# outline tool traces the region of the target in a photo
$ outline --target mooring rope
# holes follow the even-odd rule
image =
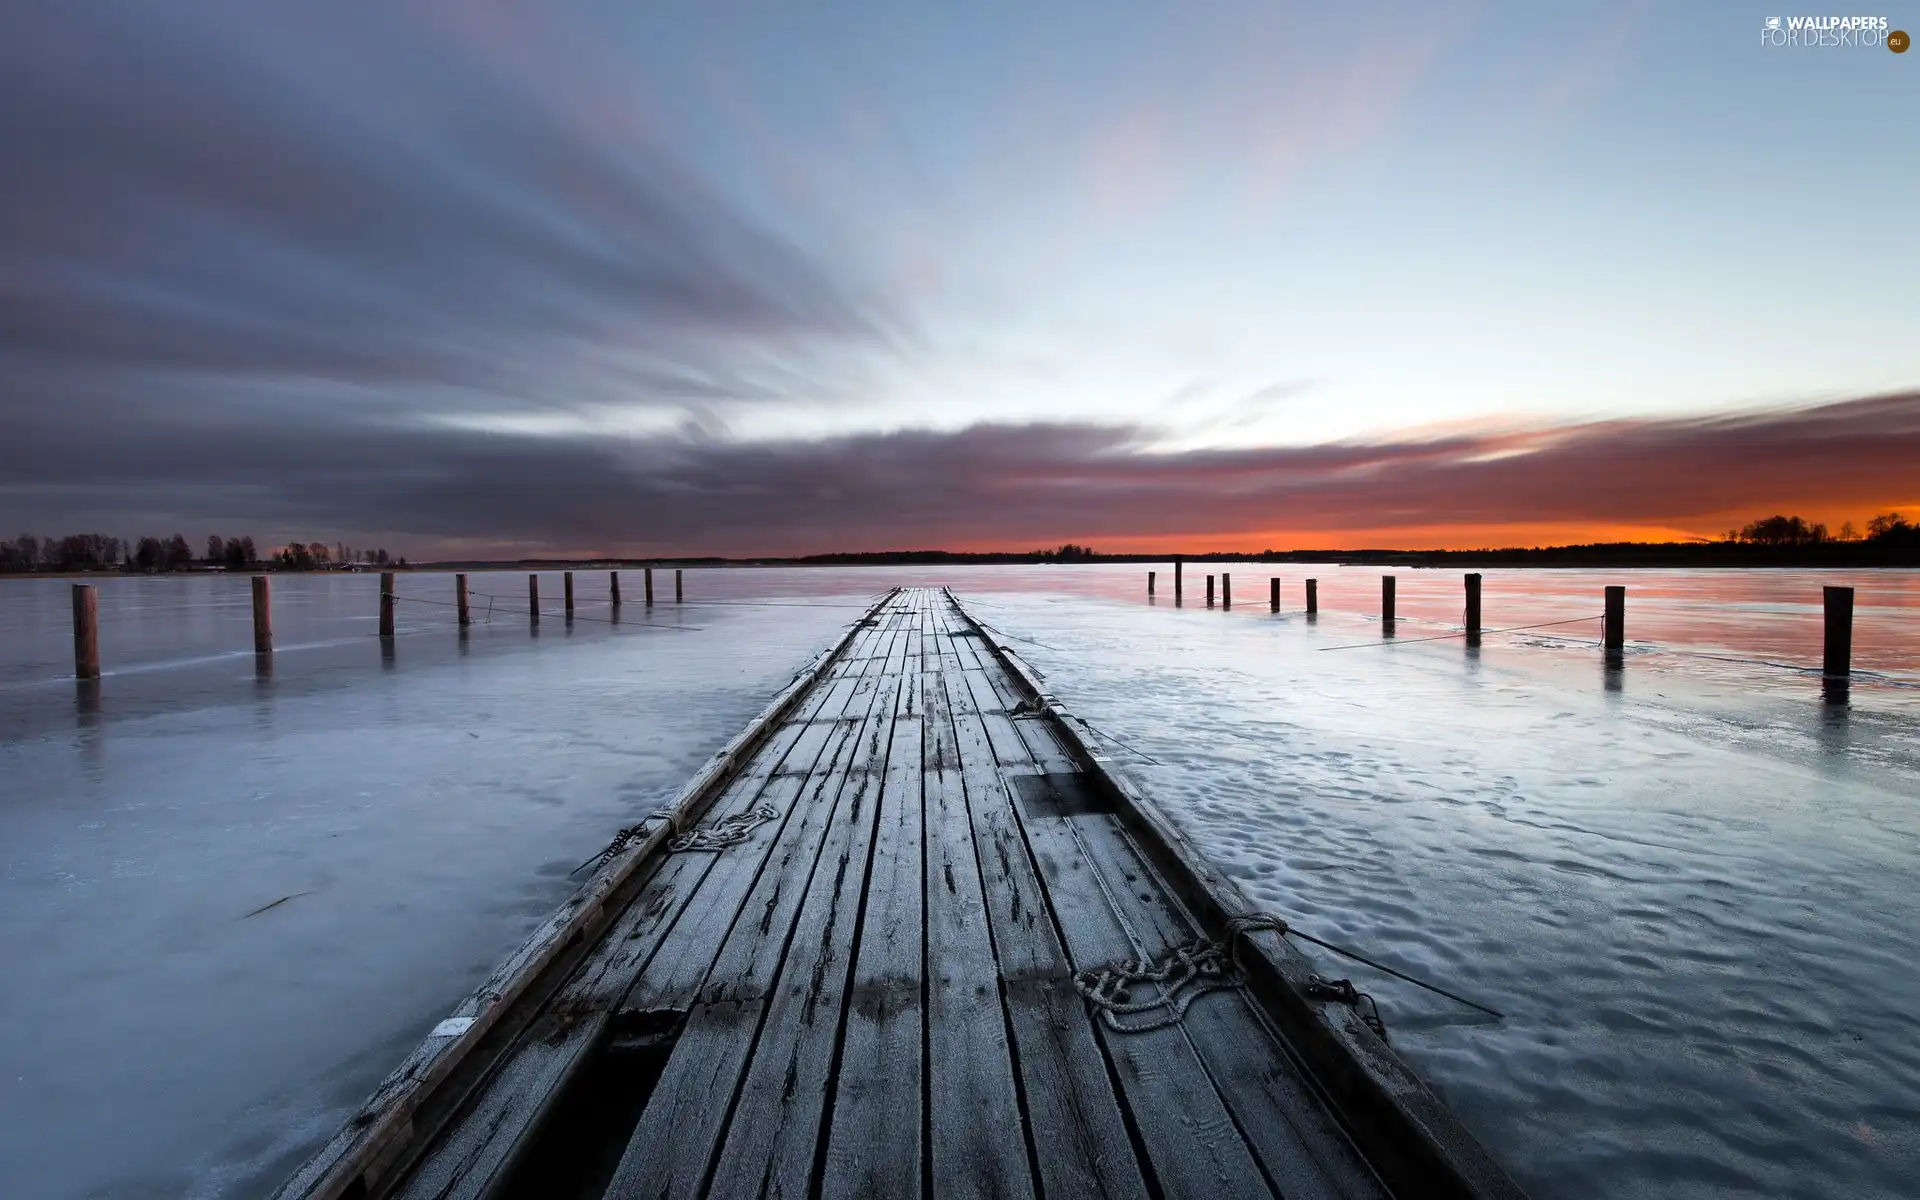
[[[1376,642],[1358,643],[1315,648],[1320,651],[1340,650],[1358,648],[1368,648],[1442,640],[1448,640],[1475,635],[1473,631],[1461,630],[1452,633],[1415,638],[1384,638]],[[1523,626],[1478,631],[1479,635],[1495,635],[1581,623],[1593,620],[1604,620],[1604,615],[1582,617]]]
[[[1293,928],[1285,919],[1273,914],[1249,913],[1230,918],[1226,923],[1226,946],[1203,937],[1171,948],[1156,959],[1139,956],[1074,974],[1074,989],[1096,1009],[1103,1023],[1118,1033],[1148,1032],[1180,1023],[1193,1003],[1206,993],[1244,985],[1238,936],[1264,930],[1284,936],[1291,934],[1496,1018],[1504,1014],[1344,948]],[[1346,1003],[1362,1008],[1361,1019],[1384,1039],[1386,1030],[1373,997],[1356,989],[1349,979],[1329,980],[1317,974],[1308,976],[1306,991],[1310,998]],[[1132,990],[1143,984],[1156,985],[1159,995],[1135,1001]],[[1156,1012],[1160,1015],[1139,1022],[1127,1023],[1119,1018]]]
[[[704,626],[689,626],[641,620],[624,620],[614,617],[585,616],[567,612],[546,612],[534,613],[530,610],[510,609],[498,609],[502,615],[539,616],[564,617],[569,620],[589,621],[623,627],[641,627],[688,632],[705,630]],[[457,608],[459,603],[393,593],[394,600],[434,606]],[[471,593],[477,597],[485,599],[489,602],[483,617],[490,624],[496,610],[493,595],[482,593]]]
[[[668,840],[667,847],[670,852],[719,852],[730,846],[744,842],[758,826],[779,818],[779,812],[770,803],[763,803],[748,812],[724,818],[706,826],[697,826]]]
[[[1097,1009],[1100,1020],[1120,1034],[1148,1032],[1180,1023],[1194,1000],[1212,991],[1238,986],[1238,980],[1228,974],[1223,951],[1205,938],[1172,948],[1157,961],[1127,959],[1073,975],[1075,990]],[[1131,989],[1144,982],[1159,985],[1159,994],[1150,999],[1133,1002]],[[1136,1023],[1122,1023],[1120,1016],[1163,1010],[1159,1017]]]
[[[583,870],[609,861],[645,836],[648,824],[656,820],[673,821],[674,809],[662,809],[637,823],[620,829],[606,847],[568,873],[569,877]]]
[[[1059,653],[1071,653],[1065,649],[1019,635],[1013,635],[976,617],[974,622],[982,628],[997,635],[1002,638],[1021,642]]]
[[[1422,980],[1349,949],[1291,927],[1281,917],[1266,918],[1278,924],[1262,926],[1283,934],[1290,934],[1414,985],[1496,1018],[1504,1018],[1504,1013]]]
[[[1097,727],[1077,714],[1069,714],[1072,719],[1091,733],[1121,748],[1154,765],[1165,765],[1161,761],[1123,740]]]

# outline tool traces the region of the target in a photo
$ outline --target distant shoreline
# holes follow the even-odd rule
[[[231,570],[197,568],[156,574],[298,575],[530,570],[742,569],[747,568],[1027,565],[1068,566],[1113,564],[1236,563],[1485,568],[1726,569],[1887,569],[1920,568],[1920,548],[1864,542],[1834,542],[1797,546],[1771,546],[1734,542],[1707,543],[1628,543],[1478,550],[1359,550],[1070,555],[920,550],[782,557],[590,558],[544,558],[501,560],[451,560],[348,571],[336,568],[309,570],[261,566]],[[122,577],[144,573],[101,570],[0,573],[0,579],[38,580]]]

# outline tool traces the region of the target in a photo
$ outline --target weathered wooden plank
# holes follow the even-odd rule
[[[450,1116],[460,1098],[440,1095],[443,1085],[479,1073],[465,1060],[478,1049],[497,1047],[503,1053],[535,1012],[520,1001],[555,984],[549,968],[568,963],[595,940],[635,891],[635,869],[659,852],[673,824],[699,813],[730,774],[756,750],[832,664],[850,648],[870,618],[863,618],[841,639],[802,670],[745,729],[736,735],[689,779],[667,810],[673,816],[597,867],[579,891],[531,933],[522,946],[452,1010],[447,1019],[378,1086],[352,1119],[283,1183],[275,1196],[330,1199],[386,1185],[390,1172],[406,1163],[435,1129],[434,1123],[414,1119],[432,1112]],[[891,592],[870,613],[891,602]]]
[[[860,904],[865,886],[885,772],[878,769],[886,752],[884,728],[874,730],[871,762],[849,773],[846,788],[852,793],[811,882],[779,982],[767,1005],[767,1017],[748,1069],[713,1179],[713,1196],[805,1195],[820,1147],[823,1120],[846,999]]]
[[[1189,1010],[1181,1031],[1270,1178],[1285,1196],[1306,1198],[1378,1196],[1381,1187],[1333,1118],[1275,1041],[1272,1030],[1239,994],[1201,998]],[[1029,835],[1049,840],[1061,853],[1057,868],[1064,877],[1084,869],[1087,873],[1066,897],[1056,897],[1056,908],[1106,899],[1127,936],[1127,944],[1114,943],[1109,959],[1137,955],[1157,956],[1198,936],[1191,918],[1177,908],[1166,887],[1148,868],[1115,817],[1091,815],[1039,819],[1023,814]],[[1047,773],[1079,770],[1047,720],[1016,721],[1020,739]],[[966,673],[977,697],[984,682],[1004,704],[1014,678],[1000,669]],[[1269,1045],[1267,1054],[1247,1054],[1248,1045]],[[1164,1030],[1118,1037],[1164,1037]],[[1067,824],[1071,838],[1060,839],[1058,822]],[[1081,961],[1081,969],[1100,964]],[[1117,1036],[1103,1029],[1110,1042]]]
[[[512,1163],[601,1036],[621,994],[666,937],[685,907],[686,897],[711,867],[711,856],[674,855],[657,864],[642,893],[609,930],[598,951],[588,959],[535,1020],[465,1113],[434,1145],[398,1192],[400,1196],[445,1198],[486,1195],[504,1179]],[[764,793],[748,788],[742,801],[726,803],[720,811],[744,811]]]
[[[927,830],[926,947],[931,1178],[933,1200],[1013,1200],[1034,1195],[1007,1019],[1001,997],[999,971],[942,663],[937,626],[930,614],[929,644],[922,678],[927,712],[923,762]],[[1116,1109],[1114,1125],[1125,1140]]]
[[[984,629],[976,637],[956,639],[966,680],[981,710],[985,725],[1003,764],[1021,766],[1028,758],[1042,773],[1071,772],[1080,768],[1053,732],[1050,725],[1027,699],[1017,680],[1000,665],[991,651],[980,643],[986,638]],[[964,617],[955,614],[956,631],[971,626]],[[1017,711],[1023,715],[1010,716]]]
[[[709,964],[716,939],[704,942],[701,928],[687,929],[688,918],[709,918],[720,908],[737,909],[739,897],[727,886],[744,873],[749,881],[783,826],[805,775],[815,764],[848,694],[822,680],[710,808],[716,818],[745,812],[764,803],[783,814],[759,844],[747,843],[726,854],[672,855],[658,861],[639,896],[615,922],[599,946],[546,1006],[469,1106],[414,1169],[397,1195],[443,1199],[486,1195],[503,1182],[514,1161],[602,1035],[619,1000],[640,972],[653,967],[660,947],[707,946]],[[875,635],[867,629],[849,650],[855,655]],[[842,661],[835,665],[834,674],[859,676]]]
[[[843,1197],[920,1196],[923,1170],[924,964],[922,741],[918,630],[910,640],[909,670],[902,680],[902,698],[888,753],[853,966],[835,1081],[821,1195],[831,1200]]]
[[[1503,1168],[1349,1006],[1309,999],[1304,990],[1315,966],[1283,938],[1267,931],[1240,937],[1243,967],[1266,1015],[1283,1031],[1291,1051],[1312,1069],[1318,1089],[1331,1099],[1376,1175],[1396,1194],[1426,1194],[1482,1200],[1518,1200],[1524,1195]],[[1217,927],[1230,916],[1254,909],[1234,881],[1218,871],[1123,771],[1105,762],[1047,692],[1037,674],[1015,654],[998,654],[1025,694],[1048,710],[1057,736],[1086,770],[1096,772],[1117,799],[1122,825],[1144,839],[1140,846],[1179,900]],[[1314,610],[1314,580],[1307,581],[1308,613]]]
[[[1011,810],[1008,794],[971,690],[959,670],[949,670],[944,677],[982,879],[982,889],[1002,979],[1002,989],[1040,1185],[1047,1196],[1145,1197],[1149,1191],[1127,1130],[1127,1118],[1086,1010],[1070,983],[1071,969],[1029,852]],[[955,642],[942,636],[942,661],[958,666],[963,654]]]
[[[1291,1200],[1357,1200],[1385,1196],[1384,1190],[1326,1108],[1276,1042],[1270,1026],[1254,1011],[1241,991],[1216,992],[1192,1003],[1180,1028],[1279,1192]],[[1076,843],[1130,932],[1154,957],[1198,937],[1194,924],[1139,855],[1116,816],[1065,817]],[[1263,1053],[1248,1054],[1249,1046],[1262,1046]]]
[[[1123,1035],[1095,1027],[1136,1119],[1136,1124],[1164,1194],[1170,1197],[1262,1196],[1269,1194],[1262,1172],[1190,1044],[1177,1026]],[[1075,968],[1085,970],[1140,953],[1100,892],[1102,883],[1073,840],[1069,817],[1020,817],[1022,825]]]
[[[848,682],[868,678],[869,691],[836,690],[809,724],[789,762],[797,760],[800,747],[819,747],[817,754],[796,778],[781,774],[795,791],[798,828],[793,837],[780,836],[771,855],[750,863],[738,863],[737,871],[704,887],[675,937],[660,953],[626,998],[623,1007],[637,1011],[689,1009],[698,998],[740,915],[758,911],[761,921],[776,925],[781,896],[779,879],[761,882],[765,870],[781,876],[795,869],[799,856],[816,853],[821,833],[832,813],[846,765],[856,753],[863,724],[880,693],[876,684],[888,656],[883,653],[869,656],[848,669]],[[721,983],[736,972],[747,978],[759,970],[769,982],[777,963],[764,957],[774,944],[767,938],[751,938],[734,944],[736,949],[750,946],[760,959],[731,958],[720,970]],[[789,906],[799,904],[800,890],[794,885],[783,895]],[[897,633],[890,631],[874,635],[879,646],[890,646]],[[758,883],[759,904],[747,892]]]
[[[1177,1026],[1121,1036],[1097,1026],[1096,1033],[1118,1080],[1162,1192],[1169,1197],[1263,1196],[1271,1194],[1253,1151],[1239,1131],[1190,1044]],[[1074,968],[1082,970],[1141,953],[1102,891],[1104,884],[1075,843],[1067,817],[1033,819],[1013,806],[1016,821],[1039,870],[1039,878]],[[955,698],[956,713],[966,704],[999,703],[984,664],[962,672],[968,695]],[[1013,746],[995,745],[996,759],[1005,767],[1025,760],[1029,770],[1038,770],[1020,734],[1009,725],[999,737],[1012,739]],[[981,661],[971,639],[961,638],[956,645],[962,661]]]
[[[883,619],[879,624],[890,648],[879,673],[864,676],[856,693],[873,705],[827,773],[809,777],[801,811],[811,840],[777,852],[761,875],[727,938],[617,1170],[609,1193],[637,1197],[700,1195],[717,1150],[728,1131],[732,1107],[754,1065],[764,1017],[783,994],[790,958],[804,928],[819,933],[820,920],[803,921],[819,886],[844,886],[848,848],[861,814],[872,825],[872,797],[864,794],[879,778],[871,768],[882,760],[881,728],[891,729],[905,644],[895,624]],[[864,882],[864,843],[857,887]],[[629,1003],[645,1003],[637,986]]]

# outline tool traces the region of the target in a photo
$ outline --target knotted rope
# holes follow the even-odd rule
[[[1125,959],[1073,976],[1075,990],[1097,1009],[1102,1022],[1118,1033],[1147,1032],[1180,1023],[1195,1000],[1210,992],[1244,985],[1239,936],[1264,929],[1284,937],[1291,934],[1496,1018],[1503,1014],[1366,957],[1293,928],[1282,918],[1272,914],[1250,913],[1231,917],[1226,923],[1225,946],[1204,938],[1172,948],[1157,959]],[[1310,998],[1350,1004],[1361,1010],[1361,1020],[1384,1039],[1387,1033],[1373,996],[1358,990],[1349,979],[1328,980],[1317,974],[1309,975],[1304,993]],[[1135,1001],[1133,988],[1152,984],[1158,995]],[[1124,1023],[1119,1018],[1146,1013],[1160,1014],[1136,1023]]]
[[[755,828],[779,817],[779,812],[771,804],[763,803],[748,812],[721,819],[708,826],[697,826],[668,840],[667,849],[671,852],[719,852],[730,846],[746,841]]]
[[[1206,938],[1174,947],[1157,960],[1126,959],[1074,975],[1075,990],[1096,1007],[1103,1023],[1120,1033],[1147,1032],[1179,1023],[1195,1000],[1209,992],[1240,986],[1243,981],[1236,934],[1266,928],[1283,935],[1289,930],[1283,919],[1265,914],[1249,914],[1232,918],[1227,923],[1227,943],[1224,947]],[[1157,985],[1158,994],[1148,999],[1132,1000],[1133,989],[1143,984]],[[1119,1017],[1158,1011],[1161,1015],[1138,1023],[1123,1023]]]

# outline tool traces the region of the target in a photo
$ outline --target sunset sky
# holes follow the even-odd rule
[[[143,6],[14,0],[0,24],[0,533],[224,533],[389,545],[406,554],[771,554],[914,547],[1017,548],[1075,540],[1109,550],[1485,545],[1712,534],[1778,510],[1837,524],[1920,501],[1920,52],[1762,46],[1762,4],[1085,4],[297,2],[182,0]]]

